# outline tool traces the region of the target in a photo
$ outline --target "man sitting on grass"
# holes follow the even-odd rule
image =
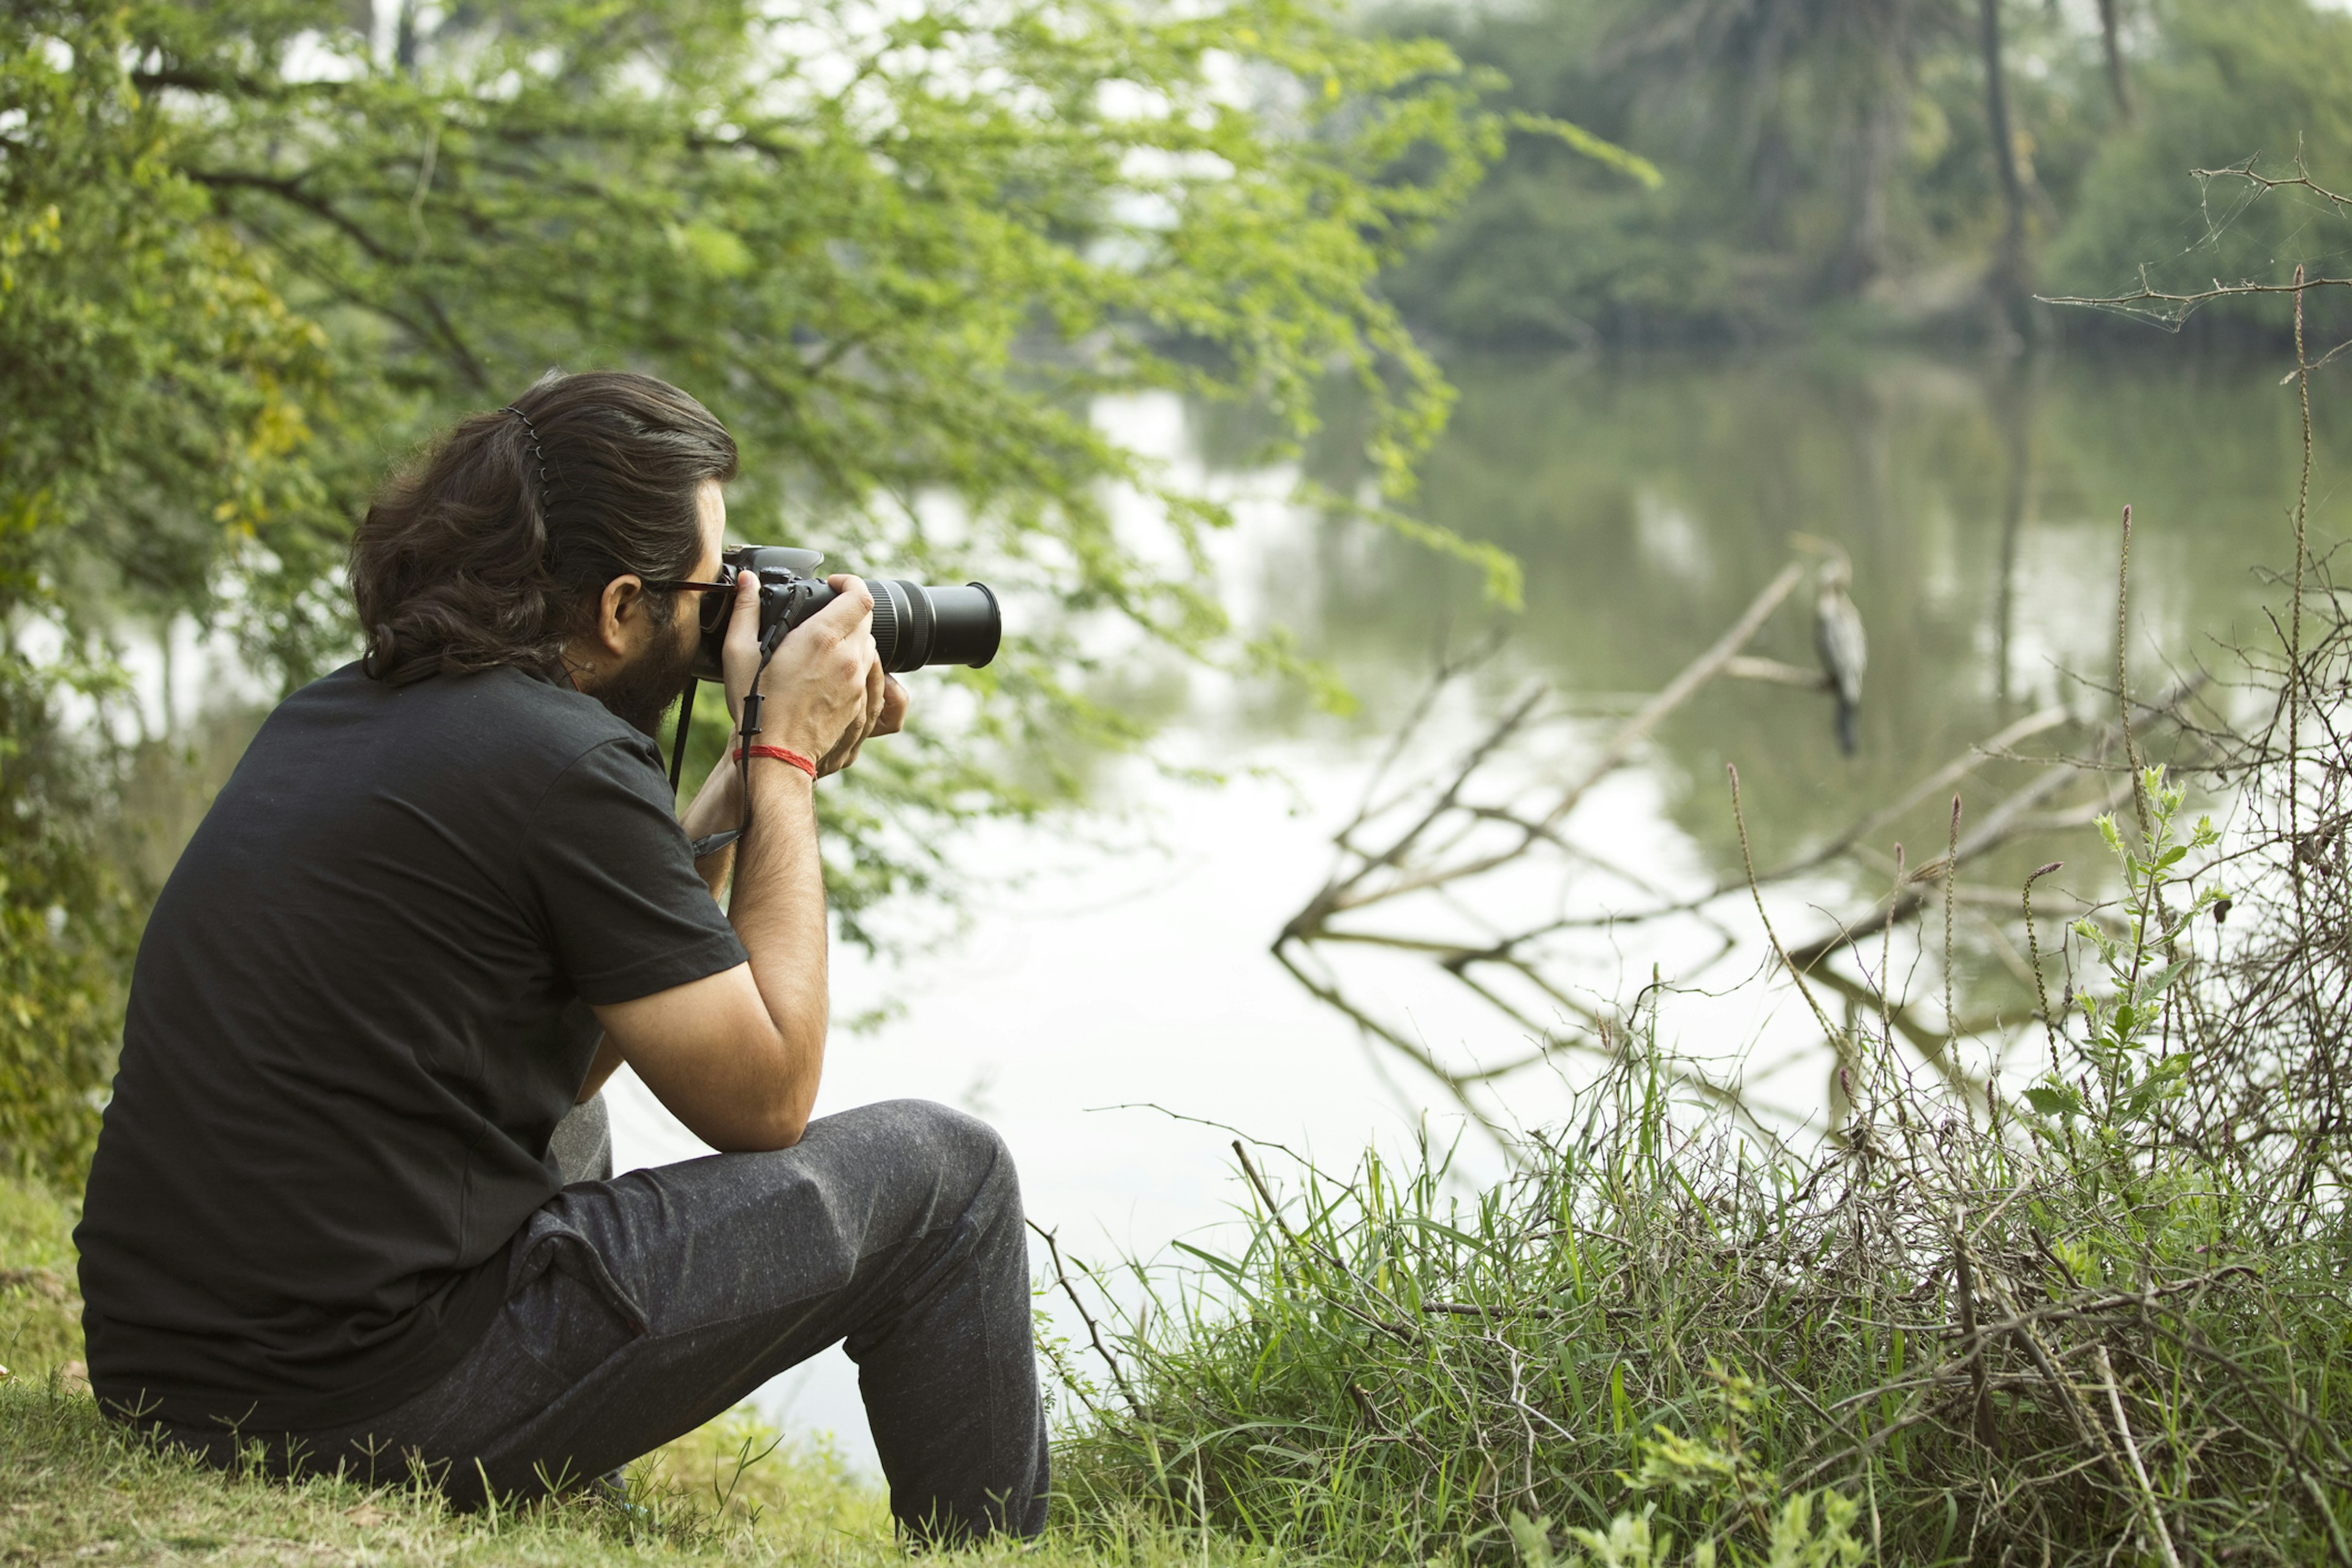
[[[982,1122],[934,1104],[889,1102],[810,1121],[825,1046],[827,929],[813,789],[905,718],[907,693],[878,664],[864,584],[836,576],[840,596],[782,640],[765,673],[745,837],[697,862],[689,842],[741,820],[740,773],[719,766],[679,822],[651,732],[687,679],[703,623],[713,624],[733,440],[691,396],[649,377],[601,374],[546,377],[509,408],[466,418],[378,500],[355,535],[350,569],[367,657],[291,695],[268,720],[184,854],[155,907],[137,958],[119,1071],[78,1228],[91,1382],[107,1407],[224,1465],[257,1440],[273,1467],[401,1479],[416,1460],[461,1504],[576,1486],[702,1424],[790,1366],[845,1338],[901,1528],[924,1543],[1042,1529],[1047,1476],[1018,1185],[1004,1146]],[[566,1185],[551,1141],[623,1061],[719,1155]],[[724,645],[726,701],[738,714],[758,667],[756,584],[744,581]]]

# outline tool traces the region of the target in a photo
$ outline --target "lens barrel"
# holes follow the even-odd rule
[[[873,633],[883,667],[892,672],[904,672],[929,665],[956,664],[981,667],[992,662],[1001,642],[1001,614],[992,591],[977,582],[961,586],[928,586],[906,580],[868,579],[868,586],[874,596]]]

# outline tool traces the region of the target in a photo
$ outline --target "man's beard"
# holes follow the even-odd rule
[[[659,628],[656,644],[622,667],[595,694],[609,710],[650,738],[656,737],[664,712],[680,697],[698,651],[698,636],[679,637],[674,626]],[[697,628],[690,619],[686,625],[689,633]]]

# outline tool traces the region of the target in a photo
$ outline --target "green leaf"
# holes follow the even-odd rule
[[[1552,1568],[1555,1560],[1549,1538],[1551,1521],[1548,1515],[1530,1520],[1524,1512],[1515,1510],[1508,1519],[1508,1529],[1521,1562],[1528,1568]]]
[[[2025,1098],[2042,1115],[2072,1119],[2084,1113],[2084,1108],[2079,1093],[2068,1085],[2037,1085],[2024,1089]]]

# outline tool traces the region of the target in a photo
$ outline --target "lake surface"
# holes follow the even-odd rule
[[[1160,758],[1226,774],[1213,788],[1132,759],[1097,770],[1104,814],[1075,827],[980,829],[956,853],[976,891],[961,942],[891,965],[845,953],[836,960],[836,1018],[887,1008],[887,1020],[834,1042],[819,1113],[895,1096],[942,1099],[990,1117],[1012,1142],[1032,1215],[1082,1257],[1155,1256],[1171,1237],[1214,1225],[1238,1197],[1223,1122],[1345,1166],[1367,1142],[1458,1137],[1465,1178],[1501,1167],[1495,1142],[1464,1129],[1461,1103],[1417,1064],[1308,994],[1268,949],[1333,866],[1332,843],[1440,655],[1503,634],[1492,655],[1447,690],[1389,776],[1439,773],[1509,702],[1538,689],[1557,722],[1516,747],[1499,779],[1533,795],[1574,771],[1626,711],[1711,643],[1811,538],[1847,554],[1871,649],[1856,756],[1841,755],[1821,693],[1757,681],[1716,681],[1676,712],[1566,820],[1573,886],[1505,872],[1441,913],[1461,933],[1507,929],[1549,906],[1584,918],[1715,885],[1740,868],[1723,768],[1738,764],[1756,860],[1771,866],[1818,843],[2011,721],[2053,704],[2088,720],[2112,711],[2118,513],[2133,504],[2133,683],[2145,690],[2264,631],[2263,566],[2287,563],[2298,451],[2295,400],[2273,364],[2197,361],[2156,347],[2132,359],[1979,365],[1898,357],[1788,354],[1733,362],[1465,361],[1451,366],[1463,397],[1414,506],[1422,515],[1513,551],[1526,566],[1525,610],[1505,615],[1482,602],[1477,574],[1389,534],[1299,513],[1284,501],[1297,473],[1252,469],[1247,416],[1145,398],[1099,410],[1118,434],[1244,504],[1217,568],[1245,626],[1286,625],[1349,685],[1362,707],[1336,718],[1293,691],[1157,666],[1131,678],[1173,714]],[[1727,1065],[1784,1127],[1820,1126],[1828,1090],[1816,1031],[1790,996],[1742,982],[1761,955],[1751,920],[1581,927],[1547,959],[1569,1002],[1514,1000],[1516,1020],[1420,957],[1370,946],[1329,960],[1344,994],[1455,1071],[1517,1058],[1571,1005],[1606,1015],[1652,976],[1683,984],[1659,1014],[1664,1040]],[[182,633],[169,710],[217,778],[252,729],[251,701]],[[850,1369],[836,1352],[771,1387],[762,1402],[799,1429],[833,1431],[853,1457],[869,1456]],[[1774,891],[1774,919],[1805,934],[1881,887],[1882,867],[1838,864]],[[1492,1120],[1536,1123],[1564,1108],[1579,1070],[1573,1050],[1474,1091]],[[690,1158],[701,1149],[625,1074],[613,1090],[624,1165]],[[2313,525],[2322,538],[2344,533],[2339,476],[2352,430],[2321,383]],[[1747,651],[1811,667],[1810,577]],[[2098,889],[2082,833],[2018,845],[1970,874],[2011,888],[2037,861],[2074,854]],[[1949,795],[1941,793],[1876,836],[1910,843],[1914,866],[1941,850]],[[173,844],[202,803],[179,773],[159,772],[150,805]],[[1307,453],[1306,471],[1344,490],[1360,480],[1326,450]],[[2004,984],[1979,953],[1985,996]]]

